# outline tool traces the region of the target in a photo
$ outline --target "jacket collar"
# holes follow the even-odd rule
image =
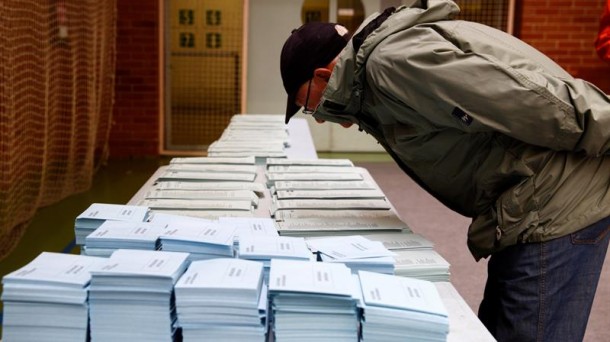
[[[322,120],[339,123],[349,122],[358,123],[358,114],[361,109],[363,84],[365,80],[365,71],[366,63],[371,53],[385,38],[394,33],[405,30],[416,25],[450,19],[459,13],[459,7],[451,0],[430,0],[416,3],[410,7],[402,6],[398,8],[384,20],[377,20],[377,27],[371,30],[367,29],[367,25],[374,23],[378,17],[384,15],[377,13],[368,17],[362,24],[346,47],[341,52],[319,106],[313,116]],[[360,39],[356,45],[352,42],[354,38]]]

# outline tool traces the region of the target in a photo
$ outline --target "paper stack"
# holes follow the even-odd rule
[[[75,230],[76,244],[81,245],[85,245],[85,238],[107,220],[113,221],[141,222],[145,221],[150,209],[145,206],[124,205],[116,204],[92,203],[86,210],[76,217],[75,222]]]
[[[208,156],[215,157],[238,157],[253,156],[258,159],[285,157],[286,155],[284,148],[289,145],[289,139],[286,127],[280,115],[235,115],[218,140],[215,141],[207,148]]]
[[[315,261],[314,255],[309,249],[303,238],[292,237],[268,236],[242,236],[238,248],[238,258],[259,261],[264,264],[265,283],[268,283],[271,259],[299,260],[308,261]]]
[[[428,250],[433,249],[434,245],[431,241],[418,234],[412,232],[408,230],[402,230],[404,231],[388,232],[362,232],[367,239],[383,243],[384,247],[391,251],[410,250]]]
[[[201,260],[192,262],[188,269],[175,286],[176,306],[178,317],[178,324],[182,329],[184,341],[258,341],[262,342],[266,340],[267,326],[267,291],[262,280],[262,263],[236,259],[219,258],[208,260]]]
[[[391,210],[369,210],[365,209],[345,210],[336,210],[328,209],[302,209],[280,210],[276,211],[274,216],[280,235],[289,236],[298,236],[311,237],[315,236],[367,234],[376,233],[391,233],[410,232],[410,228]]]
[[[389,274],[394,274],[394,253],[385,248],[381,242],[370,240],[362,236],[357,235],[353,236],[330,237],[318,238],[311,238],[307,240],[307,244],[312,251],[318,252],[321,260],[325,262],[344,263],[355,275],[360,270]]]
[[[108,257],[117,249],[127,249],[156,250],[160,248],[159,237],[164,232],[164,226],[148,222],[107,221],[86,237],[83,249],[85,255]]]
[[[87,290],[91,277],[89,271],[105,261],[101,258],[78,255],[43,252],[28,264],[2,278],[3,288],[2,299],[4,307],[2,341],[87,341],[88,331],[88,313]]]
[[[225,217],[221,217],[217,219],[220,226],[234,227],[235,229],[234,243],[235,249],[238,249],[240,239],[252,236],[279,236],[274,220],[270,218],[247,218]]]
[[[362,341],[382,341],[386,342],[399,341],[446,341],[449,330],[448,314],[433,283],[427,281],[368,272],[360,270],[359,275],[363,298]]]
[[[192,221],[188,222],[171,222],[166,225],[166,229],[160,237],[161,249],[165,251],[185,252],[190,253],[189,257],[189,261],[223,257],[234,257],[234,245],[235,227],[222,226],[217,222],[213,221],[204,224]]]
[[[160,212],[198,217],[215,218],[223,216],[249,217],[253,216],[253,212],[266,190],[262,183],[254,183],[257,176],[257,167],[253,156],[246,157],[191,157],[173,158],[168,165],[157,175],[156,182],[144,193],[140,196],[138,204],[148,206],[154,212]]]
[[[289,236],[352,235],[367,231],[388,232],[393,231],[410,230],[391,210],[391,206],[384,193],[375,183],[365,169],[353,166],[352,161],[339,159],[285,160],[285,161],[270,159],[267,163],[266,173],[267,181],[272,197],[271,215],[277,220],[279,234]]]
[[[431,249],[423,249],[421,250],[395,250],[396,255],[394,256],[396,264],[395,274],[399,276],[411,277],[431,281],[449,281],[450,273],[449,269],[450,265],[439,253]]]
[[[173,298],[174,285],[178,279],[186,270],[188,254],[158,251],[118,250],[96,270],[91,271],[90,301],[91,335],[93,342],[106,341],[161,341],[165,342],[174,340],[176,333],[175,321],[176,316]]]
[[[356,305],[357,296],[349,268],[342,264],[299,261],[272,259],[269,286],[273,314],[272,325],[275,341],[281,342],[288,341],[331,341],[336,342],[343,341],[358,342],[358,313]]]
[[[158,176],[157,182],[168,182],[172,181],[176,182],[185,183],[191,182],[200,183],[213,182],[211,183],[234,182],[250,182],[254,181],[256,174],[255,157],[233,158],[191,157],[184,157],[182,158],[173,158],[165,169],[163,173]]]

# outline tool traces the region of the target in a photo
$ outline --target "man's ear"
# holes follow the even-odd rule
[[[314,77],[322,78],[324,81],[328,82],[332,72],[330,69],[324,68],[318,68],[314,70]]]

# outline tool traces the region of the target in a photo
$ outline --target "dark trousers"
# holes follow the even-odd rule
[[[488,264],[488,277],[482,302],[479,309],[479,318],[491,333],[499,342],[510,341],[524,342],[528,341],[571,342],[582,341],[610,239],[610,216],[571,235],[541,243],[532,243],[515,245],[492,255]]]

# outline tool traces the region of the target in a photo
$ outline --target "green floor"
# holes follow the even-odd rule
[[[28,227],[25,234],[15,249],[5,258],[0,263],[0,277],[25,265],[43,251],[79,253],[78,247],[74,247],[74,219],[92,203],[96,202],[105,203],[127,203],[131,198],[149,178],[159,166],[165,165],[170,161],[169,157],[125,160],[113,160],[99,170],[94,177],[93,185],[89,191],[74,195],[48,207],[40,208]],[[389,161],[390,157],[384,153],[319,153],[318,158],[346,158],[356,162],[360,161],[375,162]]]

